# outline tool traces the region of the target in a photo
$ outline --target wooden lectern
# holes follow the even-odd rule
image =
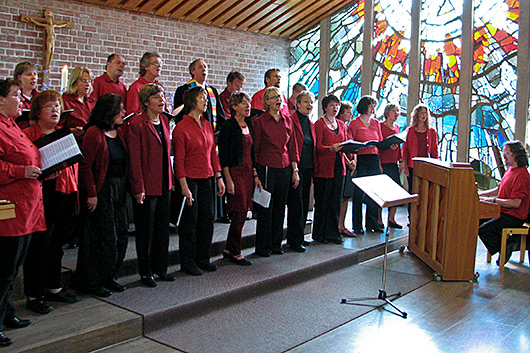
[[[399,185],[392,180],[388,175],[381,175],[353,178],[353,182],[369,197],[382,208],[398,206],[413,202],[417,199],[418,195],[411,195]],[[386,277],[389,230],[388,222],[385,231],[385,243],[382,282],[382,286],[379,290],[378,296],[373,298],[343,298],[341,301],[342,304],[356,304],[356,302],[367,300],[382,300],[396,309],[403,318],[407,318],[407,313],[398,308],[389,298],[395,298],[401,295],[401,292],[393,294],[387,294],[386,289]],[[390,221],[390,215],[387,220]]]
[[[477,276],[474,272],[479,222],[479,218],[495,218],[500,216],[500,209],[498,205],[492,203],[490,207],[480,203],[475,182],[473,169],[469,163],[451,163],[429,158],[414,158],[413,193],[418,194],[418,202],[411,205],[410,228],[408,249],[435,271],[437,279],[453,281],[473,281]]]

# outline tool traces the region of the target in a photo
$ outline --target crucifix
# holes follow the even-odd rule
[[[43,80],[43,84],[49,83],[49,71],[53,55],[55,44],[55,27],[60,28],[73,28],[74,26],[73,22],[54,20],[52,11],[45,9],[43,18],[33,16],[21,15],[20,17],[20,21],[28,23],[32,23],[38,26],[44,27],[45,32],[43,50],[43,72],[44,76]]]

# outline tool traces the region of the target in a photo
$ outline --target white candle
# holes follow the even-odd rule
[[[68,74],[69,74],[67,65],[64,65],[62,69],[61,70],[61,92],[64,92],[66,89],[68,82]]]

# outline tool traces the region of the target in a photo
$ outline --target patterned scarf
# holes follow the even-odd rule
[[[216,99],[215,94],[213,90],[210,86],[205,83],[204,84],[205,88],[208,94],[212,109],[212,121],[213,131],[216,131],[217,121],[217,114]],[[194,87],[198,84],[197,83],[194,79],[191,80],[186,83],[189,84],[191,89],[192,88]]]

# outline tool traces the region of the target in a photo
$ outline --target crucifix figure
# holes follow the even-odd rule
[[[54,50],[55,44],[55,33],[54,31],[55,27],[60,28],[73,28],[74,26],[73,22],[55,20],[51,17],[53,17],[53,12],[45,8],[44,13],[44,17],[42,18],[32,16],[22,15],[20,17],[20,21],[35,24],[35,25],[44,27],[45,31],[45,34],[43,50],[43,70],[48,71],[50,67]]]

